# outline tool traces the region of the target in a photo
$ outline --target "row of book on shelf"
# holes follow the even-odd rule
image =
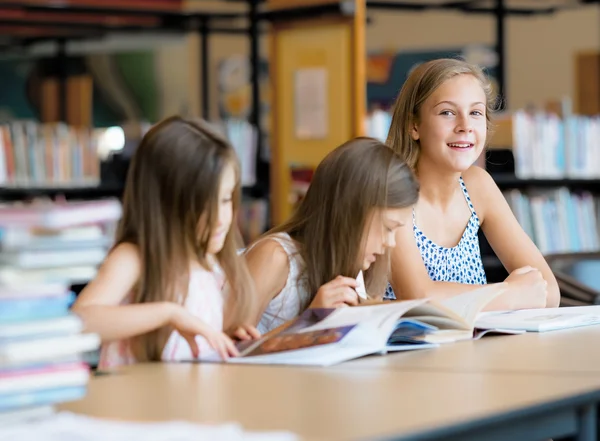
[[[599,225],[598,221],[600,214],[600,199],[588,191],[572,192],[564,187],[554,189],[523,192],[517,189],[508,190],[504,192],[504,196],[520,224],[528,235],[532,239],[543,254],[590,252],[600,251]]]
[[[69,126],[62,123],[42,124],[27,120],[15,120],[0,125],[0,185],[7,187],[45,187],[68,186],[94,186],[100,183],[100,159],[98,155],[98,140],[104,130]]]
[[[540,112],[532,113],[524,111],[517,111],[512,116],[513,150],[515,161],[515,175],[521,179],[542,178],[558,179],[562,178],[595,179],[600,178],[600,116],[591,117],[574,115],[566,111],[562,118],[553,113]]]
[[[564,99],[562,103],[561,115],[543,110],[520,110],[504,115],[498,115],[497,123],[508,127],[510,142],[505,146],[495,145],[513,150],[515,163],[515,176],[521,179],[600,179],[600,116],[586,116],[576,115],[571,112],[569,99]],[[391,123],[391,115],[388,111],[377,109],[368,115],[366,126],[368,135],[385,142]]]
[[[63,123],[40,123],[30,120],[13,120],[0,123],[0,186],[11,187],[46,187],[95,186],[100,183],[100,160],[108,154],[101,144],[110,138],[111,144],[115,144],[114,133],[118,132],[117,146],[111,145],[111,150],[123,149],[127,141],[123,129],[118,127],[96,128],[70,126]],[[241,166],[241,180],[243,186],[252,186],[256,183],[257,129],[246,120],[229,119],[213,123],[214,127],[228,139],[237,153]]]
[[[97,334],[84,333],[81,320],[69,311],[75,296],[72,285],[86,282],[95,275],[97,267],[105,257],[113,240],[114,226],[122,214],[119,201],[107,199],[83,202],[8,204],[0,205],[0,426],[10,422],[20,422],[53,414],[57,404],[82,398],[86,393],[92,363],[101,343]]]

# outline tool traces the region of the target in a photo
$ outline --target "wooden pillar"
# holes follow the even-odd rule
[[[341,2],[333,0],[269,0],[267,4],[270,19],[272,23],[270,61],[272,93],[271,189],[272,223],[276,225],[286,220],[293,211],[291,170],[295,167],[313,170],[328,152],[351,138],[365,134],[366,101],[365,0],[353,0]]]

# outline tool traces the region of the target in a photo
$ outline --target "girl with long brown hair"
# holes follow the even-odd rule
[[[152,127],[142,140],[132,159],[124,191],[123,212],[114,246],[93,281],[83,290],[72,309],[83,318],[87,331],[99,333],[103,342],[99,368],[142,361],[227,358],[238,354],[234,344],[223,331],[257,334],[254,328],[246,327],[252,313],[251,280],[243,259],[236,253],[240,245],[235,222],[240,196],[240,171],[234,149],[202,121],[171,117]]]
[[[438,59],[421,64],[410,73],[397,98],[387,144],[405,160],[418,177],[421,190],[419,201],[415,206],[410,228],[399,230],[396,239],[399,245],[392,253],[391,284],[386,297],[404,299],[424,297],[445,298],[479,287],[487,282],[479,248],[478,233],[480,228],[510,275],[504,280],[507,290],[489,305],[489,309],[513,309],[555,307],[559,305],[560,296],[557,282],[542,254],[520,226],[499,188],[487,172],[474,164],[483,151],[492,129],[492,114],[496,100],[490,82],[479,67],[458,59]]]
[[[307,193],[294,214],[286,223],[273,229],[249,247],[246,255],[250,272],[254,280],[259,305],[255,321],[260,332],[267,332],[296,317],[307,307],[337,307],[357,304],[357,276],[363,270],[367,294],[374,299],[381,299],[385,291],[389,267],[388,250],[395,245],[395,232],[410,222],[411,208],[418,198],[418,186],[410,169],[393,151],[378,141],[367,138],[357,138],[346,143],[329,153],[317,167]]]

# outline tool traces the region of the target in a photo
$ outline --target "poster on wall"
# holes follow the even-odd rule
[[[294,78],[295,137],[302,140],[319,139],[327,138],[328,133],[328,109],[327,100],[328,94],[327,71],[325,68],[305,68],[296,70]]]
[[[402,86],[406,80],[410,72],[420,64],[427,61],[440,58],[459,58],[482,67],[492,82],[493,87],[497,90],[497,67],[498,61],[497,56],[493,48],[485,45],[470,45],[460,48],[434,49],[415,51],[381,51],[368,54],[367,59],[367,101],[370,111],[377,108],[388,109],[392,106]]]

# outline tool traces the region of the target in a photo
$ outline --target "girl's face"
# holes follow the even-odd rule
[[[423,104],[419,113],[419,120],[412,129],[411,134],[414,139],[420,141],[421,150],[419,161],[425,160],[450,171],[461,172],[467,170],[477,159],[481,153],[485,144],[487,132],[486,111],[486,95],[478,80],[474,76],[467,74],[462,74],[445,81]]]
[[[227,165],[224,170],[219,187],[217,223],[209,241],[207,252],[214,255],[221,251],[232,224],[233,218],[233,202],[232,198],[235,187],[236,180],[234,168],[230,165]]]
[[[366,242],[362,258],[362,270],[365,271],[374,263],[377,257],[383,255],[386,251],[386,249],[396,247],[395,236],[397,229],[402,227],[407,224],[411,224],[412,216],[412,206],[404,208],[376,209],[365,226]]]

